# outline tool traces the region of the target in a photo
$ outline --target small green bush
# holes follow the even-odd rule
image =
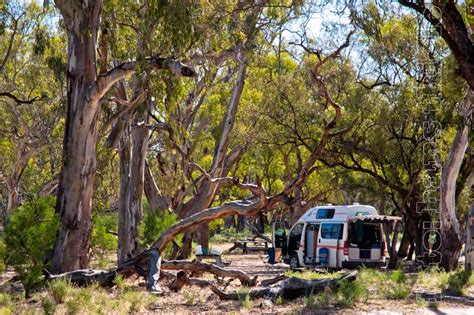
[[[81,301],[73,298],[72,299],[68,299],[66,303],[67,309],[67,314],[72,315],[78,314],[81,309]]]
[[[99,251],[99,254],[103,254],[107,251],[112,251],[117,249],[118,244],[118,240],[116,236],[108,232],[109,230],[113,231],[117,231],[117,219],[116,215],[103,214],[93,216],[93,226],[91,240],[92,247],[95,251]]]
[[[283,305],[285,302],[284,298],[282,296],[278,296],[275,301],[275,304],[278,305]]]
[[[54,209],[55,199],[52,195],[35,199],[15,209],[9,219],[8,223],[5,227],[5,240],[7,248],[6,263],[14,268],[17,273],[25,289],[25,293],[28,297],[30,291],[38,286],[43,282],[42,271],[45,266],[44,263],[46,254],[52,250],[55,242],[56,236],[59,226],[59,218]]]
[[[43,310],[46,315],[50,315],[54,314],[56,308],[56,304],[48,298],[46,296],[42,301],[42,306]]]
[[[387,291],[385,293],[385,297],[388,299],[396,300],[401,299],[407,299],[411,292],[411,291],[410,287],[401,283],[398,283],[394,285],[389,287]]]
[[[50,282],[49,286],[51,293],[52,296],[55,302],[59,304],[64,302],[67,295],[71,288],[71,285],[69,281],[63,280],[52,280],[54,281]]]
[[[2,235],[0,235],[0,273],[2,273],[6,268],[5,260],[7,248],[6,247],[5,240],[4,240]]]
[[[0,291],[0,307],[7,307],[11,305],[12,301],[12,300],[11,296],[7,293],[1,293]]]
[[[242,300],[242,306],[247,309],[251,309],[253,305],[253,303],[249,294],[246,294]]]
[[[355,303],[359,301],[363,298],[366,300],[368,299],[368,289],[365,284],[364,284],[358,279],[351,281],[345,280],[340,281],[336,293],[336,300],[337,304],[343,307],[352,307]]]
[[[145,201],[144,206],[144,212],[145,214],[142,222],[139,227],[140,239],[142,242],[142,246],[146,248],[153,244],[167,229],[173,225],[178,222],[178,218],[175,214],[170,212],[166,210],[159,214],[153,213],[148,205]],[[165,250],[165,255],[170,255],[172,251],[172,244],[169,244]],[[178,244],[181,245],[181,238],[175,238]]]
[[[450,275],[448,279],[448,288],[449,293],[456,295],[463,295],[465,286],[468,284],[471,276],[471,271],[461,270]]]
[[[398,283],[404,283],[406,279],[405,274],[403,271],[404,270],[396,270],[392,272],[391,277],[392,280]]]
[[[182,293],[182,295],[185,301],[185,304],[191,306],[196,304],[197,297],[194,291],[190,290],[183,290]]]
[[[309,294],[304,297],[305,306],[306,308],[312,310],[320,308],[320,306],[316,298],[313,294]]]
[[[118,274],[117,273],[114,279],[114,283],[116,286],[120,291],[124,291],[126,287],[124,277],[122,275]]]

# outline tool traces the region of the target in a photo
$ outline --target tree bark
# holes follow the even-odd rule
[[[99,101],[114,84],[129,74],[133,73],[139,64],[135,61],[125,62],[98,76],[96,66],[97,39],[103,0],[80,3],[61,0],[55,2],[63,17],[68,32],[67,104],[62,166],[59,178],[58,192],[56,204],[56,210],[61,216],[61,225],[57,236],[52,259],[52,271],[55,273],[86,268],[90,259],[91,208],[94,178],[96,162],[97,126],[99,111]],[[154,56],[144,59],[150,69],[166,69],[181,76],[194,76],[195,72],[181,63],[171,59]]]
[[[464,102],[464,121],[457,133],[449,151],[448,156],[444,165],[441,176],[440,209],[440,218],[442,237],[441,254],[442,258],[440,266],[448,270],[453,270],[457,268],[459,258],[463,242],[463,238],[459,223],[456,214],[455,196],[456,188],[456,182],[463,159],[468,146],[468,137],[472,122],[470,121],[474,105],[474,91],[469,87]]]
[[[56,273],[84,268],[88,265],[90,257],[91,208],[94,177],[96,162],[97,122],[99,112],[97,98],[91,98],[90,90],[96,80],[96,53],[97,37],[103,1],[99,0],[80,5],[58,1],[56,3],[64,18],[68,33],[67,107],[63,148],[63,158],[59,181],[56,211],[61,215],[61,224],[54,249],[52,265],[52,271]]]

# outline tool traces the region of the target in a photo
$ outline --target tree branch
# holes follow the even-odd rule
[[[103,74],[99,75],[97,79],[92,97],[99,99],[104,96],[107,91],[111,88],[113,84],[128,75],[136,71],[137,67],[139,66],[139,62],[135,61],[128,62],[125,62],[117,66]],[[167,70],[179,76],[193,77],[197,74],[193,69],[178,61],[171,58],[164,58],[156,56],[152,56],[145,59],[145,66],[150,69]]]

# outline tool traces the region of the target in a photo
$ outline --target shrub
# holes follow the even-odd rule
[[[471,276],[471,271],[461,270],[459,271],[454,273],[449,276],[448,281],[448,290],[451,294],[458,295],[463,295],[463,291],[465,286],[467,285],[469,281]]]
[[[319,304],[317,302],[316,297],[312,294],[307,294],[304,299],[305,305],[306,308],[311,310],[319,308]]]
[[[54,209],[55,199],[52,195],[35,199],[15,209],[9,219],[8,223],[5,227],[5,240],[7,247],[6,263],[14,268],[17,273],[25,289],[25,293],[28,297],[30,290],[42,284],[42,271],[45,266],[44,263],[46,254],[52,250],[54,245],[57,232],[59,225],[59,219]]]
[[[391,291],[387,294],[387,298],[392,299],[407,299],[411,292],[411,290],[409,286],[398,283],[398,284],[393,286],[391,289]]]
[[[196,304],[197,295],[193,292],[195,291],[187,290],[183,290],[182,293],[182,295],[185,301],[185,304],[191,306]]]
[[[130,290],[125,292],[121,295],[121,300],[128,303],[129,304],[129,308],[128,312],[130,313],[134,313],[139,311],[146,303],[145,298],[146,300],[146,297],[144,293],[139,291],[134,291]]]
[[[126,287],[124,278],[121,274],[117,274],[114,279],[114,283],[120,291],[124,291]]]
[[[66,301],[67,309],[67,314],[73,315],[79,313],[79,312],[81,309],[81,303],[79,300],[72,298],[74,299],[68,299],[67,303]]]
[[[50,290],[53,298],[55,302],[59,304],[64,302],[67,294],[70,290],[71,289],[71,285],[69,281],[63,280],[53,280],[49,285]]]
[[[9,307],[11,305],[12,301],[12,300],[11,296],[7,293],[1,293],[0,291],[0,307]]]
[[[5,262],[6,252],[6,246],[5,242],[2,235],[1,237],[0,235],[0,273],[2,273],[6,268]]]
[[[148,204],[144,202],[144,210],[145,214],[142,222],[139,227],[140,237],[142,241],[142,246],[146,248],[153,244],[166,230],[177,222],[179,221],[176,215],[166,210],[159,214],[153,213],[152,212]],[[166,247],[165,253],[169,255],[172,250],[172,245],[170,244]],[[180,245],[180,240],[176,242]]]
[[[117,218],[115,215],[105,214],[101,214],[93,216],[93,227],[91,239],[91,243],[93,248],[97,250],[102,254],[107,251],[116,250],[118,245],[118,240],[116,236],[108,232],[109,230],[116,231],[117,229]]]
[[[252,301],[249,294],[246,294],[242,300],[242,306],[247,309],[251,309],[253,305]]]
[[[368,299],[368,290],[366,286],[358,279],[351,281],[345,280],[340,281],[336,292],[337,304],[343,307],[352,307],[355,303],[363,298],[366,300]]]
[[[56,307],[55,303],[48,298],[46,296],[42,301],[42,307],[46,315],[50,315],[54,314]]]
[[[406,279],[405,274],[403,271],[404,270],[396,270],[392,272],[391,277],[392,280],[398,283],[404,283]]]

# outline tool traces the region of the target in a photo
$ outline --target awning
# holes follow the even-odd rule
[[[361,221],[371,223],[386,223],[398,221],[402,220],[402,218],[397,216],[377,215],[361,215],[353,217],[352,217],[347,220],[352,223],[359,221]]]

